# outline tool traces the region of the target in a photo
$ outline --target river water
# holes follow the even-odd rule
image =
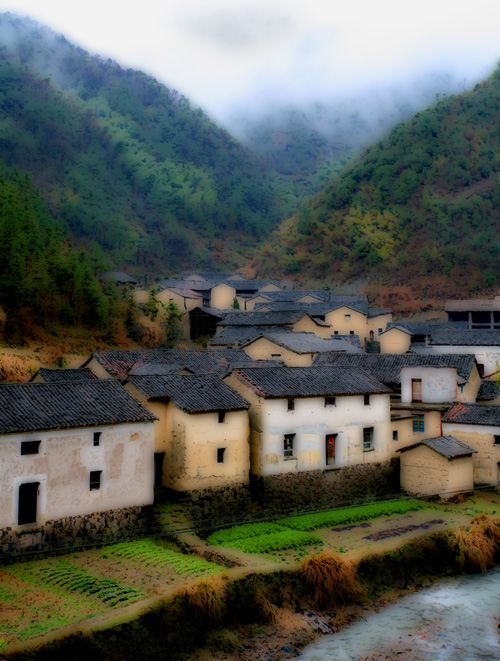
[[[485,574],[453,577],[442,579],[430,587],[402,598],[371,615],[365,620],[356,622],[336,633],[325,636],[315,643],[305,648],[299,658],[305,661],[351,661],[361,659],[398,659],[416,661],[449,661],[500,660],[500,566]]]

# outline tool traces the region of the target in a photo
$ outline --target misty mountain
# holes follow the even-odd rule
[[[493,288],[500,282],[498,262],[500,245],[500,68],[491,77],[468,92],[440,100],[434,107],[417,113],[410,121],[397,125],[386,138],[366,150],[362,158],[333,178],[329,186],[290,220],[284,222],[272,238],[272,249],[264,247],[255,262],[263,274],[279,269],[311,280],[342,283],[358,279],[375,291],[382,286],[404,287],[415,296],[439,298],[451,293],[464,295]]]
[[[234,265],[242,260],[240,255],[269,233],[274,224],[293,210],[296,200],[284,190],[279,178],[260,160],[219,127],[200,109],[191,107],[189,100],[139,71],[121,69],[114,61],[93,57],[55,33],[33,21],[6,14],[0,16],[0,157],[7,165],[28,173],[45,201],[51,214],[69,230],[74,239],[110,256],[114,264],[164,272],[190,265]]]
[[[463,84],[448,74],[423,75],[396,87],[373,89],[361,95],[343,98],[333,96],[331,100],[306,104],[299,102],[294,106],[272,106],[264,111],[252,110],[252,106],[235,113],[228,124],[232,133],[253,151],[264,159],[269,167],[290,179],[297,195],[311,194],[322,189],[329,178],[337,174],[360,153],[363,148],[379,140],[396,124],[411,117],[417,112],[434,104],[436,99],[459,91],[463,88]]]

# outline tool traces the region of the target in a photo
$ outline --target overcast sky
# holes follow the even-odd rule
[[[122,66],[142,69],[170,87],[176,88],[222,122],[236,107],[258,101],[330,99],[409,79],[421,73],[446,72],[465,80],[467,86],[487,76],[500,58],[500,0],[405,0],[146,0],[0,0],[0,11],[10,11],[29,16],[65,35],[69,40],[91,52],[117,60]]]

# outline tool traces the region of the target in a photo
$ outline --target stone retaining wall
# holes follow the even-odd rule
[[[136,506],[80,516],[67,517],[57,520],[47,521],[44,525],[34,529],[21,531],[10,528],[0,529],[0,563],[12,559],[16,560],[28,551],[42,554],[59,550],[94,544],[108,543],[112,540],[143,534],[155,526],[151,506]]]
[[[196,527],[207,530],[213,526],[232,525],[242,520],[277,517],[324,508],[340,506],[400,494],[399,458],[384,462],[350,466],[333,470],[306,471],[292,474],[284,474],[253,479],[250,486],[232,487],[186,492],[183,496],[184,504],[188,506]]]

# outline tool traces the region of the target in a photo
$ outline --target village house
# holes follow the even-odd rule
[[[443,355],[391,354],[368,354],[326,353],[318,355],[313,365],[334,365],[338,367],[361,369],[392,389],[391,405],[392,435],[393,441],[392,448],[394,453],[406,446],[426,438],[441,436],[441,417],[453,401],[475,402],[481,386],[481,381],[474,356],[467,354]]]
[[[465,322],[469,329],[483,330],[492,329],[500,330],[500,296],[496,295],[493,299],[478,299],[447,301],[445,305],[445,310],[448,316],[448,320],[454,322]]]
[[[474,477],[474,485],[500,485],[500,406],[480,404],[456,402],[446,413],[443,417],[442,422],[443,433],[452,435],[475,450],[476,452],[473,457]]]
[[[467,327],[463,322],[450,322],[436,321],[418,322],[401,320],[389,323],[384,331],[379,335],[380,347],[380,353],[404,353],[408,351],[416,351],[421,347],[427,346],[433,333],[440,330],[451,330]]]
[[[471,330],[461,329],[459,330],[441,330],[432,334],[426,351],[441,354],[469,353],[475,356],[481,376],[487,378],[497,378],[500,367],[500,330]]]
[[[286,365],[291,367],[308,366],[312,365],[315,359],[320,353],[336,351],[340,352],[363,353],[357,336],[348,336],[344,338],[340,336],[333,336],[329,339],[323,339],[312,333],[305,333],[281,331],[269,331],[263,333],[258,337],[239,346],[254,360],[282,360]],[[357,342],[349,341],[355,337]]]
[[[273,327],[275,331],[279,328],[296,332],[304,332],[313,333],[319,337],[328,338],[332,335],[329,325],[323,320],[311,317],[309,313],[302,311],[282,311],[274,312],[233,312],[227,315],[217,324],[215,338],[210,342],[211,346],[219,346],[221,341],[230,341],[234,336],[225,335],[229,327],[246,328],[245,336],[248,340],[257,337],[263,329]]]
[[[203,305],[203,294],[186,288],[184,289],[173,287],[163,287],[154,292],[156,300],[165,305],[167,305],[172,302],[175,303],[181,312],[189,311],[199,306]],[[150,300],[151,290],[136,290],[134,293],[134,299],[136,303],[144,305]]]
[[[0,384],[0,529],[12,528],[19,531],[42,526],[49,521],[53,523],[65,518],[151,504],[153,500],[153,454],[154,450],[153,415],[143,407],[117,382],[89,379],[75,382]]]
[[[221,379],[214,374],[194,375],[175,375],[138,376],[129,374],[124,386],[132,395],[155,415],[155,485],[181,491],[249,485],[250,456],[249,449],[248,402]]]
[[[350,465],[386,461],[390,456],[390,389],[357,369],[348,370],[326,367],[287,367],[275,369],[237,369],[224,380],[250,402],[250,433],[251,471],[253,475],[262,476],[341,468]]]
[[[425,439],[399,450],[401,454],[400,470],[401,488],[403,492],[424,496],[436,495],[449,496],[459,492],[472,491],[474,487],[473,474],[473,456],[477,451],[450,435]]]

